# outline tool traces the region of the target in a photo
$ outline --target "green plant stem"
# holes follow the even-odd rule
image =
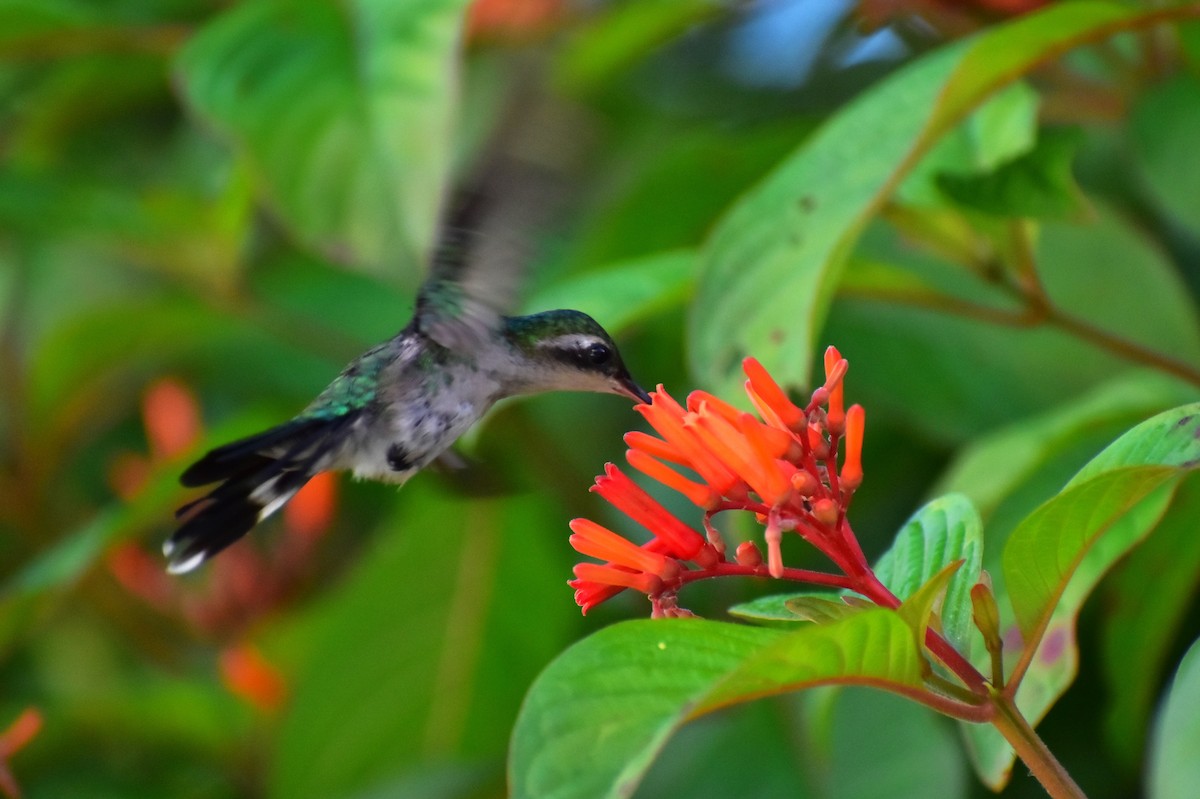
[[[1087,799],[1083,792],[1061,765],[1008,697],[997,691],[992,692],[992,703],[997,711],[991,722],[1014,749],[1021,760],[1045,789],[1053,799]]]

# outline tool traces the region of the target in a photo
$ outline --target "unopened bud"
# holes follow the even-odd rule
[[[838,504],[831,499],[827,497],[816,500],[813,504],[812,514],[817,521],[827,526],[832,526],[838,521],[839,513],[839,509]]]
[[[802,497],[810,497],[820,488],[820,481],[808,471],[800,470],[791,475],[791,483],[794,490]]]
[[[762,556],[760,551],[754,542],[746,541],[740,544],[737,548],[735,557],[738,564],[744,567],[751,568],[756,568],[762,564]]]
[[[970,594],[972,605],[974,623],[982,634],[988,651],[993,653],[1000,652],[1002,641],[1000,633],[1000,615],[991,584],[990,576],[986,571],[982,571],[979,582],[971,588]]]

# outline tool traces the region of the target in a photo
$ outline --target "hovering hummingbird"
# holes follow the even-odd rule
[[[350,470],[356,477],[401,484],[442,454],[498,400],[509,396],[559,390],[615,393],[643,403],[651,398],[632,378],[609,334],[589,316],[576,310],[554,310],[522,316],[505,315],[514,303],[517,268],[497,258],[471,257],[483,234],[449,224],[426,282],[420,287],[412,320],[397,335],[360,355],[296,417],[266,431],[213,449],[185,470],[180,481],[189,488],[220,483],[205,496],[178,509],[181,525],[163,545],[170,573],[188,572],[230,545],[288,502],[310,478],[321,471]],[[456,217],[459,223],[478,215],[478,199]]]

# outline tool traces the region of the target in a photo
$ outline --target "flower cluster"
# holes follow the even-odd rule
[[[592,489],[652,534],[650,541],[640,546],[588,519],[572,520],[570,542],[578,552],[605,562],[577,564],[571,584],[583,613],[628,587],[644,593],[652,600],[654,616],[689,615],[676,604],[679,588],[695,579],[731,575],[768,576],[853,589],[871,582],[869,566],[845,517],[852,495],[862,482],[861,450],[865,416],[860,406],[844,407],[843,382],[848,364],[832,346],[825,352],[825,384],[815,390],[806,406],[796,405],[756,359],[745,359],[746,393],[759,416],[744,412],[707,393],[695,390],[682,406],[659,385],[650,403],[636,406],[659,436],[633,431],[625,436],[629,466],[686,497],[703,512],[703,534],[676,517],[611,463]],[[744,542],[728,558],[725,543],[712,523],[713,514],[731,510],[752,511],[765,526],[766,562],[754,542]],[[796,533],[826,555],[842,574],[785,568],[780,545],[784,533]]]

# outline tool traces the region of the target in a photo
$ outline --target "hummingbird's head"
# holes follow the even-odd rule
[[[526,361],[519,390],[523,393],[553,390],[588,391],[618,394],[640,402],[649,403],[651,398],[633,379],[624,364],[616,345],[606,331],[588,315],[575,310],[556,310],[507,319],[507,336]]]

